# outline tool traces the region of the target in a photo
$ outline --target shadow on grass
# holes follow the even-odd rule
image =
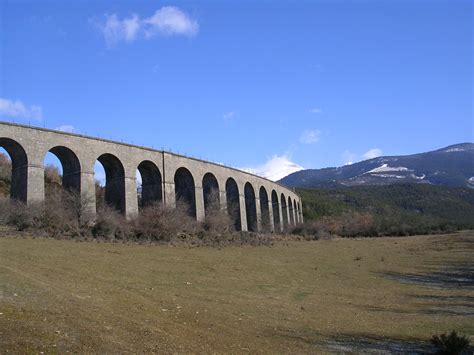
[[[474,290],[474,265],[463,263],[459,263],[454,265],[446,266],[435,271],[417,274],[413,273],[386,272],[381,274],[384,278],[407,284],[414,284],[431,288],[447,290]],[[470,316],[474,315],[474,296],[457,296],[451,295],[447,296],[433,295],[408,295],[418,301],[414,309],[386,308],[374,306],[364,307],[370,311],[379,312],[386,312],[412,314],[439,315],[454,316]]]
[[[421,354],[432,353],[434,349],[429,342],[420,340],[409,340],[393,339],[376,336],[362,336],[338,335],[327,341],[324,345],[325,349],[330,352],[343,353],[362,353],[385,354],[401,353],[406,354]]]
[[[451,303],[423,303],[425,304],[418,305],[416,309],[411,309],[389,308],[373,306],[359,306],[367,311],[374,312],[385,312],[401,314],[426,315],[435,315],[442,316],[440,315],[451,316],[470,316],[474,315],[474,304],[464,303],[459,303],[455,304]]]
[[[402,283],[415,284],[429,287],[447,289],[474,289],[474,265],[470,265],[462,264],[463,265],[448,266],[441,270],[422,274],[407,273],[389,272],[382,273],[382,276],[388,279],[397,281]]]
[[[312,330],[295,331],[289,330],[279,330],[278,336],[297,342],[303,342],[314,347],[314,351],[322,351],[332,353],[360,353],[383,354],[403,353],[404,354],[421,354],[432,353],[434,349],[428,340],[414,339],[397,339],[380,336],[360,334],[340,334],[327,336]]]

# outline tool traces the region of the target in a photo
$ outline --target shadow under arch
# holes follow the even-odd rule
[[[104,168],[105,174],[105,204],[115,209],[124,214],[125,212],[125,175],[124,168],[120,160],[114,155],[108,153],[104,153],[96,160],[101,163]]]
[[[278,196],[275,190],[272,190],[271,199],[272,197],[272,202],[273,218],[275,231],[281,232],[279,205]]]
[[[293,205],[291,198],[292,197],[288,197],[288,205],[289,221],[289,225],[295,226],[294,216]]]
[[[229,217],[230,217],[236,231],[240,231],[242,227],[241,226],[241,217],[240,202],[240,198],[238,186],[236,182],[233,178],[228,178],[226,182],[225,190],[226,189],[227,210]]]
[[[262,231],[269,232],[271,229],[270,221],[269,200],[267,192],[263,185],[262,187],[261,185],[259,192],[259,196],[261,215],[261,221]]]
[[[206,217],[211,210],[220,210],[220,204],[219,187],[218,182],[215,176],[211,173],[206,173],[203,178],[202,182],[205,213]]]
[[[244,187],[245,202],[247,222],[248,231],[254,232],[258,232],[257,223],[256,200],[254,189],[252,185],[248,181]]]
[[[64,189],[80,193],[81,189],[81,167],[80,162],[76,154],[70,149],[66,147],[62,146],[55,146],[48,151],[55,155],[61,163],[63,172],[62,177],[62,185]]]
[[[281,199],[282,217],[282,226],[284,229],[288,227],[289,225],[288,216],[288,212],[286,199],[283,193],[281,195],[280,201]]]
[[[139,207],[143,208],[147,206],[156,202],[162,202],[163,197],[162,194],[162,177],[159,169],[156,164],[148,160],[145,160],[140,163],[137,168],[140,174],[142,180],[141,191],[141,197],[139,201]]]
[[[175,190],[176,204],[179,209],[182,205],[187,211],[187,212],[191,217],[196,218],[195,186],[194,179],[191,173],[188,169],[182,167],[177,169],[174,176]]]
[[[299,214],[299,210],[298,205],[296,199],[294,199],[293,202],[293,207],[295,211],[295,225],[298,224],[300,219]]]
[[[25,151],[21,144],[14,140],[9,138],[0,137],[0,147],[4,148],[10,157],[11,161],[11,175],[10,198],[16,200],[26,203],[27,201],[28,189],[28,159]]]

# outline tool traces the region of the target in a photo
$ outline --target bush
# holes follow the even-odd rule
[[[8,223],[12,225],[19,231],[23,231],[27,229],[38,225],[38,221],[41,216],[41,212],[44,208],[43,204],[36,204],[29,206],[21,202],[17,201],[11,201],[9,214]]]
[[[292,234],[304,236],[306,240],[312,240],[329,239],[331,238],[331,234],[329,230],[328,225],[324,220],[319,221],[311,221],[300,224],[292,228],[289,232]]]
[[[158,203],[156,203],[142,209],[138,217],[134,222],[134,233],[136,238],[153,241],[169,241],[179,233],[194,233],[199,232],[200,228],[194,219],[189,215],[187,206],[181,205],[175,208]]]
[[[290,229],[290,233],[305,236],[306,239],[311,239],[315,240],[322,239],[327,239],[331,237],[331,235],[338,235],[344,237],[359,237],[378,236],[378,231],[372,216],[366,213],[350,212],[345,212],[338,216],[324,217],[316,221],[308,221],[302,224],[296,226]]]
[[[458,335],[454,330],[449,335],[445,334],[435,335],[431,338],[431,342],[436,349],[436,354],[445,355],[467,354],[469,351],[469,341],[466,336],[462,336]]]
[[[38,228],[45,232],[50,236],[55,237],[66,235],[77,235],[79,232],[80,224],[75,217],[74,212],[74,206],[72,202],[72,193],[60,190],[55,190],[48,195],[47,194],[43,211],[39,211]]]
[[[132,236],[132,229],[130,225],[120,213],[114,209],[107,206],[103,206],[97,210],[96,220],[92,227],[91,232],[94,237],[99,239],[112,240],[129,240]]]
[[[3,225],[8,223],[10,217],[11,203],[9,198],[1,197],[0,198],[0,224],[2,224]]]
[[[205,230],[209,232],[220,233],[230,232],[234,230],[234,227],[231,219],[227,211],[221,209],[221,208],[218,196],[218,191],[212,191],[210,199],[211,201],[207,207],[206,211],[205,220],[203,226]]]

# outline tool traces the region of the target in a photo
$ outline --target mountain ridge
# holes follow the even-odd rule
[[[319,169],[306,169],[291,174],[278,181],[290,187],[309,188],[328,188],[350,186],[387,185],[401,183],[422,183],[455,187],[467,187],[474,188],[474,143],[467,142],[452,145],[432,151],[408,155],[390,156],[383,156],[340,167],[331,167]]]

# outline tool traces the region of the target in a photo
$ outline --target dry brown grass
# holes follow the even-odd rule
[[[454,330],[472,336],[474,332],[473,310],[474,304],[473,284],[454,283],[452,278],[443,276],[446,270],[469,270],[474,259],[474,233],[467,232],[453,235],[351,240],[341,239],[312,242],[291,242],[287,245],[277,244],[273,247],[229,247],[224,249],[134,245],[11,237],[0,237],[0,352],[121,352],[270,352],[297,353],[335,350],[327,344],[339,337],[429,341],[433,334]],[[402,283],[400,278],[409,280],[414,274],[426,275],[431,284]]]

